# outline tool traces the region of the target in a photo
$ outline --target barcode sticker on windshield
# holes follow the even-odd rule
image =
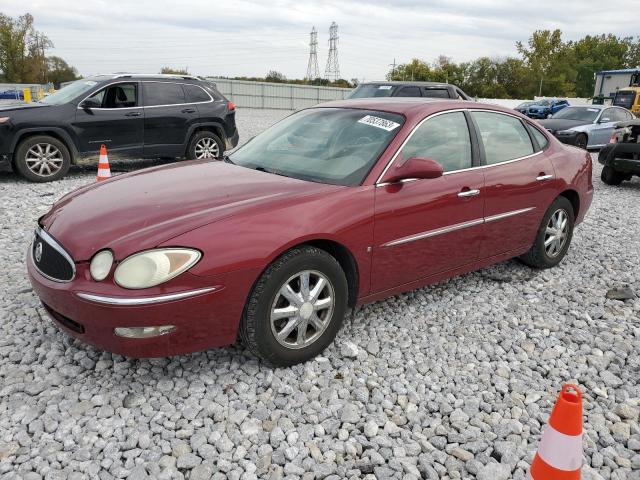
[[[84,84],[89,86],[93,86],[97,85],[97,82],[93,81],[85,81]]]
[[[361,118],[358,122],[386,130],[387,131],[391,131],[395,129],[400,126],[400,124],[386,119],[370,115],[366,115],[365,117]]]
[[[378,89],[383,90],[390,90],[392,87],[392,85],[382,85],[378,87]]]

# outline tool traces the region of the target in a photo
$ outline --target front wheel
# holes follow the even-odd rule
[[[519,258],[526,264],[535,268],[545,269],[553,267],[560,263],[565,256],[571,242],[574,228],[575,216],[572,204],[567,198],[560,195],[551,205],[545,214],[536,235],[534,243],[529,251]]]
[[[219,159],[223,156],[224,150],[224,145],[221,139],[217,135],[210,131],[201,131],[194,134],[187,149],[187,159],[205,159],[214,160]]]
[[[575,146],[582,149],[587,149],[587,145],[588,141],[586,134],[582,133],[577,135],[575,142]]]
[[[70,167],[71,157],[68,148],[59,139],[46,135],[37,135],[29,137],[20,143],[16,151],[14,162],[16,170],[25,178],[33,182],[47,182],[57,180],[65,176]]]
[[[618,172],[609,166],[604,166],[601,173],[601,179],[605,184],[615,186],[621,184],[625,177],[619,172]]]
[[[250,296],[241,322],[239,334],[242,341],[253,353],[273,366],[288,366],[307,361],[321,353],[334,339],[342,324],[346,312],[348,291],[346,276],[336,259],[325,251],[309,246],[295,248],[285,253],[271,264],[256,283]]]

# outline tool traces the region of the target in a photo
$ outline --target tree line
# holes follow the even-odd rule
[[[63,82],[74,80],[78,78],[77,71],[64,60],[57,56],[47,56],[46,51],[53,47],[53,43],[43,34],[35,30],[33,16],[27,14],[14,18],[0,13],[0,82],[9,83],[37,83],[42,84],[51,83],[58,85]]]
[[[447,56],[440,56],[432,63],[416,58],[407,63],[392,68],[387,75],[387,80],[406,80],[447,82],[455,84],[472,96],[487,98],[506,98],[527,99],[538,95],[560,97],[593,97],[595,82],[594,75],[597,71],[640,67],[640,38],[620,37],[610,34],[588,35],[576,41],[563,41],[561,30],[536,30],[526,43],[516,42],[518,56],[502,58],[481,57],[471,62],[457,63]]]

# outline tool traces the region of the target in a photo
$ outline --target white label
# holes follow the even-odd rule
[[[357,121],[361,123],[383,129],[387,131],[391,131],[395,129],[400,126],[400,124],[386,119],[370,115],[368,115]]]
[[[84,83],[89,86],[93,86],[97,85],[97,82],[95,81],[85,81]]]
[[[390,90],[392,87],[392,85],[382,85],[378,87],[378,89],[383,90]]]

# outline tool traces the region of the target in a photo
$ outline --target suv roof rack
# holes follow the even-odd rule
[[[95,76],[111,76],[114,78],[138,78],[142,77],[159,78],[167,78],[197,80],[199,80],[199,77],[192,75],[168,74],[159,74],[155,73],[149,74],[134,73],[130,73],[118,72],[120,73],[104,74],[99,74]]]

